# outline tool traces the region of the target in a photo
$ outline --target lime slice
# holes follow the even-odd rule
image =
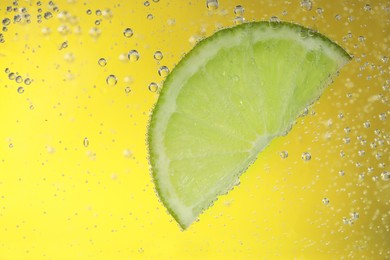
[[[184,230],[222,194],[226,193],[239,182],[239,177],[254,161],[258,155],[275,137],[287,134],[294,121],[305,108],[317,99],[341,67],[350,60],[350,56],[339,46],[320,34],[295,24],[280,22],[253,22],[222,30],[202,41],[182,59],[165,81],[157,103],[152,114],[148,134],[149,158],[156,189],[163,203]]]

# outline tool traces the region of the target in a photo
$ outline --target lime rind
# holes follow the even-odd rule
[[[350,60],[351,56],[342,48],[323,35],[296,24],[285,22],[252,22],[220,30],[210,37],[199,42],[176,66],[166,79],[158,100],[154,108],[149,122],[147,140],[151,173],[155,184],[155,188],[161,201],[182,229],[186,229],[192,222],[196,220],[199,214],[206,209],[216,200],[218,196],[227,192],[234,187],[239,180],[239,176],[254,162],[259,153],[268,145],[270,140],[276,136],[286,134],[282,132],[276,135],[263,136],[259,135],[257,139],[253,142],[253,147],[246,159],[235,168],[235,173],[225,184],[225,189],[214,191],[214,195],[210,198],[208,205],[197,205],[185,206],[175,194],[175,190],[169,180],[169,168],[170,158],[167,157],[165,148],[163,142],[163,138],[169,118],[176,109],[176,104],[167,100],[175,100],[177,96],[189,75],[195,74],[200,66],[188,66],[188,60],[194,60],[201,61],[213,56],[212,51],[216,52],[223,46],[229,47],[243,44],[241,37],[248,33],[251,33],[251,39],[255,42],[263,40],[267,37],[281,37],[277,30],[283,30],[283,37],[299,43],[309,49],[320,47],[324,49],[327,56],[336,61],[338,69]],[[328,77],[319,88],[319,93],[327,85],[334,76],[334,74]],[[306,105],[312,104],[319,95],[317,95],[314,99],[308,100]],[[204,48],[211,44],[214,44],[215,49]],[[271,33],[256,33],[261,31]],[[292,127],[287,125],[287,131]],[[209,49],[208,53],[203,49]]]

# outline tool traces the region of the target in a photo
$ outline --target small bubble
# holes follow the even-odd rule
[[[11,80],[14,80],[16,78],[16,74],[11,72],[11,73],[8,74],[8,78]]]
[[[21,21],[22,20],[22,16],[18,14],[14,16],[14,22],[17,23]]]
[[[130,28],[126,28],[123,33],[123,35],[127,38],[129,38],[133,36],[133,30]]]
[[[322,15],[324,11],[323,10],[323,9],[319,7],[319,8],[316,9],[316,13],[319,15]]]
[[[20,94],[24,93],[24,88],[20,86],[20,87],[17,88],[17,92]]]
[[[5,26],[8,26],[10,23],[11,22],[9,18],[5,18],[2,20],[2,24]]]
[[[358,153],[359,156],[364,156],[365,155],[365,151],[363,150],[359,150]]]
[[[363,123],[363,124],[365,128],[369,128],[371,126],[370,121],[367,120],[367,121]]]
[[[280,152],[279,155],[282,159],[284,159],[288,158],[288,151],[283,150],[283,151]]]
[[[352,132],[351,131],[350,127],[345,127],[344,130],[344,132],[348,134],[348,133]]]
[[[304,152],[301,157],[303,157],[301,158],[305,161],[310,161],[311,159],[311,154],[308,152]]]
[[[382,113],[380,114],[379,115],[379,119],[382,121],[386,120],[387,116],[386,113]]]
[[[337,21],[341,20],[341,15],[340,14],[336,14],[335,17],[335,18]]]
[[[149,91],[152,92],[157,92],[158,88],[158,87],[157,83],[153,82],[151,82],[148,87]]]
[[[381,60],[383,63],[387,63],[389,59],[390,58],[386,56],[382,56],[381,59]]]
[[[154,18],[153,14],[148,14],[147,17],[148,20],[152,20]]]
[[[164,77],[165,77],[169,74],[170,70],[169,69],[167,66],[162,66],[158,69],[158,72],[159,76]]]
[[[140,55],[137,50],[131,50],[130,52],[129,50],[128,56],[127,54],[128,59],[132,62],[138,61],[140,57]]]
[[[370,4],[365,4],[364,9],[363,7],[364,11],[369,11],[367,12],[371,11],[372,8],[371,8]]]
[[[21,83],[23,80],[21,76],[17,76],[15,79],[15,80],[17,83]]]
[[[312,10],[312,2],[309,0],[302,0],[300,3],[301,8],[306,11],[308,11]]]
[[[330,202],[331,201],[327,198],[323,198],[322,201],[322,202],[324,205],[328,205]]]
[[[359,219],[359,213],[357,212],[352,212],[351,214],[351,218],[352,220],[356,220]]]
[[[47,20],[52,18],[53,16],[51,12],[47,12],[44,14],[44,18],[47,19]]]
[[[98,8],[95,12],[95,13],[97,16],[101,16],[102,15],[102,11],[99,9]]]
[[[101,21],[102,20],[95,20],[95,25],[100,25]]]
[[[68,47],[68,42],[66,41],[64,42],[62,42],[59,49],[60,50],[64,49]]]
[[[107,62],[105,58],[101,58],[98,60],[98,64],[102,67],[103,67],[107,65]]]
[[[149,5],[150,7],[150,2],[149,1],[145,1],[144,4],[144,6],[148,7]]]
[[[95,27],[91,28],[89,31],[89,35],[95,38],[99,37],[101,33],[101,30],[99,28]]]
[[[390,180],[390,173],[387,171],[385,171],[381,173],[381,176],[382,180],[386,181]]]
[[[343,141],[345,144],[349,144],[350,142],[350,137],[345,137],[344,136]]]
[[[89,9],[86,11],[87,15],[91,15],[92,14],[92,10]]]
[[[10,73],[10,69],[8,68],[7,68],[3,71],[5,71],[5,73],[9,74]]]
[[[235,17],[233,21],[235,22],[233,23],[238,25],[239,24],[243,24],[245,22],[245,18],[241,16],[236,16],[238,17]]]
[[[245,10],[243,6],[239,5],[237,5],[234,9],[234,14],[238,16],[242,16],[243,15]]]
[[[126,87],[125,88],[125,93],[128,94],[131,92],[131,88],[128,86]]]
[[[345,171],[344,170],[340,170],[339,172],[339,176],[344,176],[345,175]]]
[[[280,21],[278,17],[276,16],[272,16],[269,20],[269,25],[272,26],[270,27],[274,29],[277,28],[280,23]]]
[[[113,86],[117,84],[117,79],[115,75],[109,75],[106,79],[106,83],[111,86]]]
[[[41,30],[42,34],[45,35],[49,35],[51,33],[51,29],[47,27],[43,27]]]
[[[207,0],[206,3],[206,7],[210,10],[216,10],[219,6],[218,0]]]
[[[85,137],[83,141],[83,143],[84,147],[88,147],[89,145],[89,141],[87,137]]]
[[[12,143],[11,142],[8,146],[10,147],[8,148],[13,148],[14,147]]]
[[[358,38],[359,42],[364,42],[365,40],[365,36],[359,36]]]
[[[163,59],[163,55],[161,51],[156,51],[154,54],[154,59],[158,61],[162,60]]]
[[[132,151],[128,149],[124,149],[122,153],[124,157],[129,158],[133,155]]]

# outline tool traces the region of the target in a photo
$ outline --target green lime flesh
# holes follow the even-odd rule
[[[298,25],[284,22],[252,22],[224,29],[201,41],[180,61],[165,81],[158,100],[151,117],[148,132],[149,157],[153,179],[160,199],[182,228],[185,229],[222,194],[226,193],[239,182],[239,177],[250,165],[273,138],[286,134],[302,111],[317,99],[341,67],[345,65],[351,58],[342,48],[324,36]]]

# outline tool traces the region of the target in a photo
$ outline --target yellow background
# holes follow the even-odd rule
[[[0,19],[10,18],[11,22],[2,33],[4,40],[0,48],[0,259],[293,259],[355,258],[382,259],[390,257],[389,213],[390,183],[380,175],[389,170],[389,96],[388,55],[390,4],[386,1],[313,1],[311,10],[303,9],[298,1],[243,0],[239,1],[219,0],[218,10],[207,10],[205,1],[152,1],[148,7],[141,1],[100,1],[58,0],[53,3],[19,0],[16,7],[11,0],[0,3]],[[210,35],[219,28],[234,25],[234,7],[240,3],[244,8],[246,21],[268,20],[273,16],[307,26],[319,31],[344,47],[355,58],[342,69],[339,76],[309,111],[308,116],[298,119],[290,134],[274,141],[242,177],[240,185],[200,216],[200,220],[183,233],[158,200],[148,168],[145,138],[149,113],[159,95],[148,90],[149,83],[164,80],[157,73],[159,66],[166,65],[171,69],[194,45],[197,40]],[[29,86],[9,79],[5,69],[33,80]],[[140,60],[133,62],[119,58],[134,49],[140,53]],[[107,85],[106,79],[111,73],[119,79],[115,86]],[[37,15],[51,12],[53,17],[38,23]],[[153,59],[153,52],[161,50],[165,57],[159,62]],[[313,158],[306,163],[300,156],[308,150]],[[127,39],[122,32],[129,27],[135,33]],[[100,57],[108,60],[105,68],[98,65]],[[283,149],[289,152],[288,158],[282,159],[279,154]],[[12,21],[17,14],[24,16],[20,22]],[[90,30],[98,27],[99,35],[91,35]],[[24,93],[17,93],[18,86],[24,87]],[[369,129],[363,125],[368,119],[370,123]],[[352,213],[357,212],[360,217],[353,219]],[[69,45],[65,48],[60,48],[63,41]],[[323,203],[324,197],[329,199],[329,205]],[[347,137],[351,139],[347,145],[343,140]],[[102,15],[97,15],[95,10],[102,10]],[[132,88],[130,93],[125,92],[126,87]],[[17,9],[8,12],[7,6]],[[86,137],[89,145],[83,145]]]

